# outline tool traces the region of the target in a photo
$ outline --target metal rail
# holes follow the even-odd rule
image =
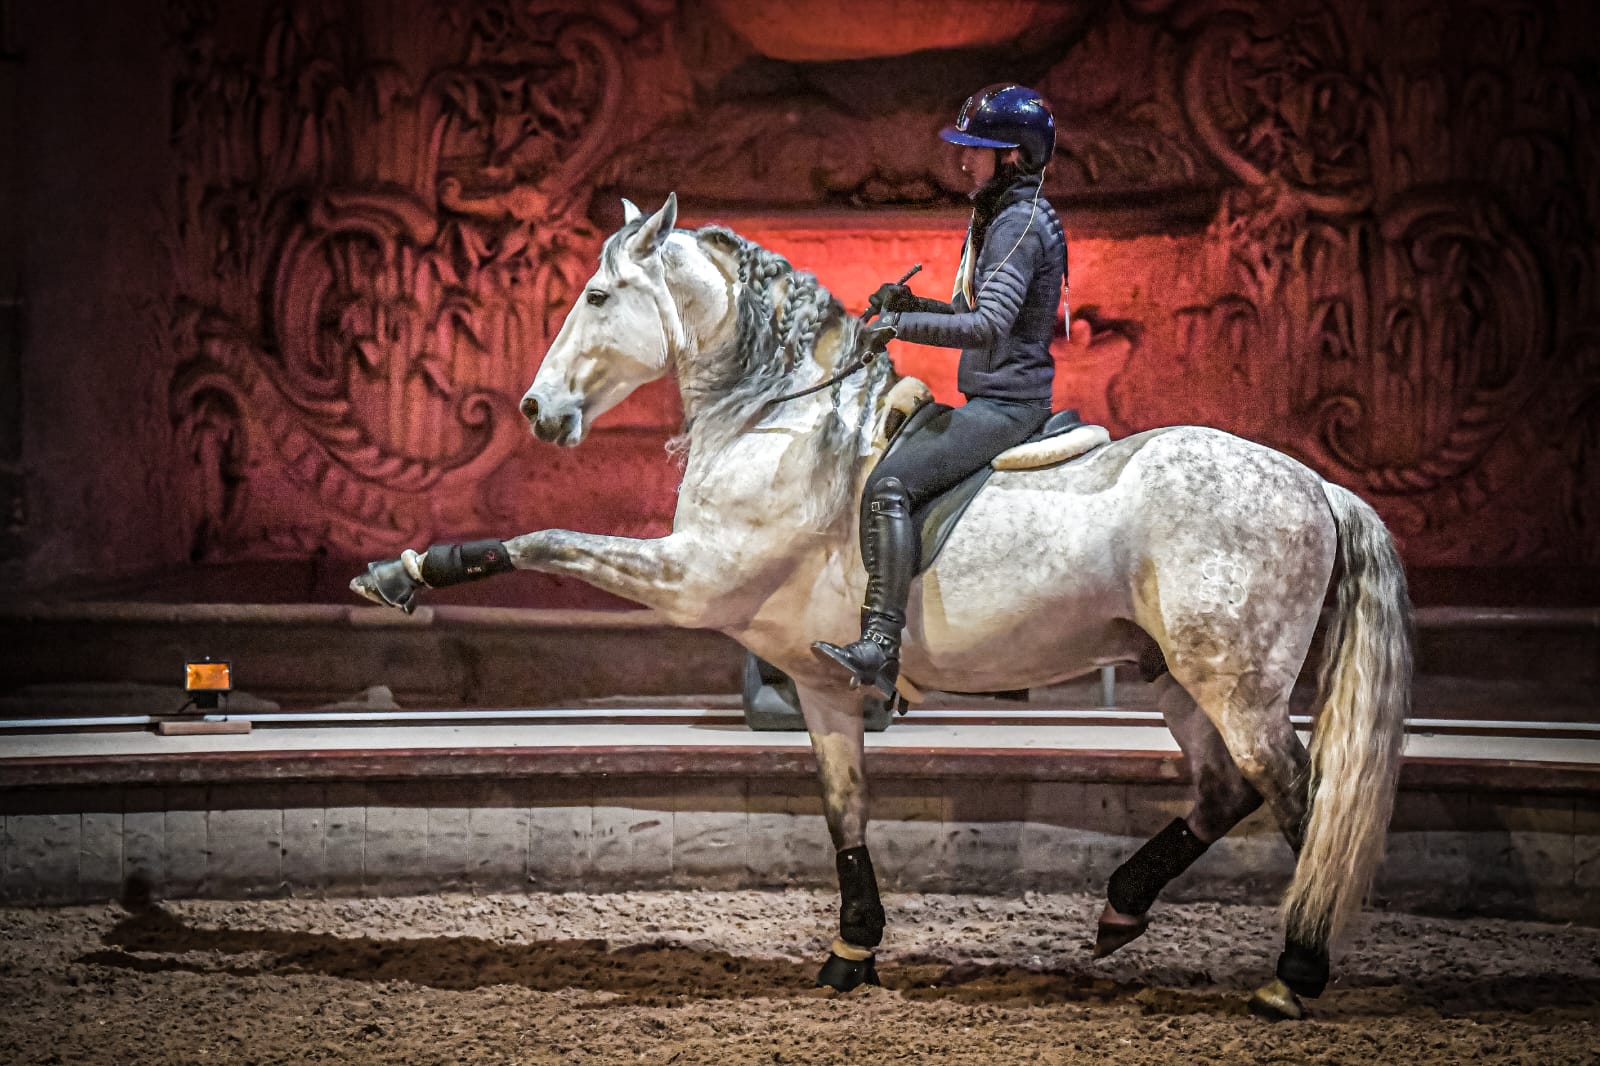
[[[429,723],[446,724],[477,721],[544,723],[615,720],[645,722],[665,718],[741,722],[745,715],[738,709],[656,707],[610,708],[573,708],[270,712],[257,714],[211,714],[200,717],[206,721],[247,720],[258,726],[286,724],[374,724]],[[912,723],[959,719],[970,724],[1023,725],[1055,720],[1162,724],[1160,712],[1102,708],[1092,709],[992,709],[914,709],[901,720]],[[1472,719],[1417,718],[1406,721],[1407,732],[1452,731],[1492,732],[1501,730],[1576,733],[1600,735],[1600,723]],[[90,728],[150,726],[171,716],[130,715],[112,716],[0,720],[0,730],[73,730]],[[1297,726],[1310,726],[1312,717],[1295,714],[1289,719]]]

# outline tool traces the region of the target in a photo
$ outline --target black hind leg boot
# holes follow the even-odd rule
[[[863,630],[860,639],[843,647],[819,641],[811,646],[819,658],[840,664],[850,672],[852,686],[873,685],[886,697],[893,697],[898,674],[901,633],[905,623],[905,609],[918,550],[908,494],[898,478],[888,477],[877,484],[867,502],[868,511],[863,532],[863,556],[868,578],[863,614]]]

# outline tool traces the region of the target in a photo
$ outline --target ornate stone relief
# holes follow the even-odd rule
[[[883,55],[887,38],[790,44],[843,57],[821,64],[758,53],[773,25],[733,25],[716,14],[729,4],[677,5],[667,0],[298,3],[276,8],[256,34],[204,3],[170,3],[176,184],[163,308],[178,443],[195,483],[186,517],[201,556],[381,551],[425,539],[538,525],[538,498],[592,487],[576,459],[533,450],[513,408],[594,257],[614,205],[594,195],[619,189],[650,203],[676,189],[692,213],[733,205],[775,220],[827,205],[961,205],[965,183],[933,135],[993,55],[961,53],[937,83],[914,80],[918,57]],[[1526,5],[1516,0],[1403,0],[1394,4],[1128,0],[1082,4],[1049,24],[1051,56],[1026,60],[1061,117],[1060,149],[1047,189],[1083,226],[1109,205],[1142,204],[1141,240],[1076,243],[1099,288],[1073,336],[1106,370],[1070,373],[1116,430],[1205,420],[1285,449],[1379,502],[1414,563],[1600,562],[1600,338],[1595,234],[1600,228],[1600,150],[1583,5]],[[672,511],[670,484],[626,496],[633,527],[660,528]],[[616,433],[589,447],[636,472],[654,444]],[[881,73],[889,106],[850,106],[852,88]],[[1172,271],[1140,258],[1160,239],[1184,242]],[[667,405],[645,399],[644,435],[666,436]],[[878,275],[898,274],[912,252],[895,242]],[[1024,22],[1035,0],[993,2]],[[948,37],[960,20],[924,27]]]
[[[701,76],[694,107],[673,114],[618,152],[606,177],[645,201],[675,190],[688,203],[800,208],[826,205],[964,205],[968,185],[954,153],[942,150],[935,133],[951,122],[966,93],[1012,69],[1017,43],[999,57],[963,52],[936,62],[919,56],[879,54],[898,40],[895,35],[871,34],[835,45],[840,54],[867,51],[872,57],[849,62],[760,66],[760,59],[723,59],[716,78]],[[1058,155],[1048,175],[1047,193],[1065,206],[1124,197],[1147,198],[1156,217],[1173,207],[1172,191],[1217,188],[1226,178],[1188,131],[1169,72],[1178,55],[1159,25],[1107,4],[996,3],[1006,17],[979,30],[968,0],[922,4],[925,32],[938,37],[963,20],[983,43],[999,25],[1012,26],[1019,18],[1038,17],[1039,25],[1019,38],[1035,50],[1048,41],[1049,58],[1028,63],[1042,70],[1036,81],[1058,114]],[[923,37],[910,33],[904,43],[909,53]],[[894,9],[898,0],[882,0],[879,6]],[[939,77],[916,76],[932,68]]]
[[[182,447],[203,482],[195,500],[201,553],[278,548],[293,553],[328,544],[354,551],[410,538],[436,524],[482,524],[463,501],[526,440],[515,406],[574,291],[590,271],[600,236],[588,220],[591,173],[616,135],[619,112],[629,96],[622,53],[648,38],[664,7],[655,2],[547,6],[488,0],[464,7],[431,4],[371,5],[367,23],[348,23],[334,6],[303,2],[275,11],[257,56],[224,55],[205,11],[178,6],[171,12],[177,56],[172,128],[180,180],[166,308],[174,370],[171,404]],[[249,507],[251,493],[278,492],[284,483],[306,499],[308,514],[275,504],[264,518]]]
[[[1594,412],[1600,385],[1593,356],[1597,315],[1594,235],[1600,219],[1595,159],[1600,145],[1587,116],[1600,101],[1557,56],[1558,13],[1521,5],[1412,2],[1394,5],[1231,5],[1213,15],[1189,10],[1181,95],[1198,138],[1237,181],[1222,200],[1189,294],[1175,312],[1170,358],[1161,340],[1141,346],[1111,387],[1112,410],[1126,423],[1151,425],[1177,414],[1161,395],[1174,363],[1214,395],[1234,394],[1231,428],[1298,454],[1325,475],[1364,492],[1403,530],[1410,558],[1467,563],[1600,558],[1593,488],[1578,488],[1564,507],[1552,506],[1554,486],[1594,484]]]

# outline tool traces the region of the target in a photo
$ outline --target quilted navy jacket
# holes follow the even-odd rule
[[[920,344],[962,349],[958,373],[958,387],[965,396],[1017,400],[1050,400],[1054,370],[1050,347],[1066,274],[1066,242],[1060,219],[1048,201],[1037,197],[1041,178],[1036,175],[1022,177],[1000,194],[995,215],[982,235],[973,280],[974,303],[969,304],[959,287],[952,303],[954,315],[927,311],[905,311],[882,316],[883,324],[895,326],[900,339]]]

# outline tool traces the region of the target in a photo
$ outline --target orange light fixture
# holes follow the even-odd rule
[[[217,708],[221,696],[232,690],[231,661],[213,661],[208,658],[196,661],[185,660],[185,690],[189,693],[196,708],[206,710]]]

